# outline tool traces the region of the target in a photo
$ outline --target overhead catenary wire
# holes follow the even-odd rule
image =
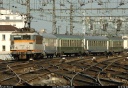
[[[122,7],[128,3],[128,1],[126,0],[110,0],[112,1],[108,0],[73,0],[73,2],[70,1],[72,0],[60,0],[58,1],[56,0],[55,5],[56,3],[56,8],[55,12],[58,13],[60,10],[60,14],[57,14],[55,18],[56,18],[56,22],[57,21],[61,19],[62,21],[60,22],[71,21],[66,19],[69,18],[70,18],[70,5],[72,2],[73,8],[73,14],[72,16],[74,20],[72,22],[77,19],[83,17],[82,12],[83,11],[85,10],[86,12],[86,17],[90,16],[93,20],[94,19],[97,17],[106,17],[108,19],[110,17],[127,17],[127,15],[125,15],[127,12],[127,8]],[[36,12],[42,15],[47,15],[47,19],[51,19],[52,15],[51,15],[53,10],[52,5],[51,7],[53,0],[30,0],[31,6],[31,14],[33,10],[35,12]],[[19,5],[13,6],[17,8],[12,8],[15,10],[22,9],[26,9],[22,7],[26,5],[25,4],[26,0],[11,0],[10,4],[9,2],[8,4],[13,5],[14,5],[14,1],[15,2],[19,4],[21,4],[21,6]],[[94,4],[98,5],[99,4],[97,3],[102,3],[102,5],[99,5],[100,7],[97,6],[95,9]],[[114,12],[114,10],[115,12],[117,9],[118,11],[117,15],[112,13]],[[90,5],[92,6],[88,8],[85,6],[88,6]],[[115,7],[110,5],[111,4],[113,4],[115,5]],[[61,9],[57,6],[60,6],[61,3]],[[79,22],[75,22],[79,24],[81,23]],[[2,4],[5,5],[8,3],[6,3]],[[22,13],[26,13],[24,12],[26,11],[22,12]],[[46,19],[42,19],[40,20],[44,20]],[[10,0],[5,0],[8,1]],[[113,3],[118,3],[116,4]],[[123,13],[118,13],[121,12]],[[107,14],[109,13],[110,15]],[[103,7],[104,5],[104,9]],[[66,16],[65,14],[66,12]],[[34,15],[36,16],[38,15]],[[10,8],[11,10],[11,7]],[[99,13],[96,13],[97,12]]]

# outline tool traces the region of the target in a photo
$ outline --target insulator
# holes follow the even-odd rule
[[[103,2],[100,0],[98,1],[98,5],[103,5]]]

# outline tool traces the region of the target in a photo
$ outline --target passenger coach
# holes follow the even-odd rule
[[[67,55],[79,55],[83,53],[83,44],[82,40],[83,42],[83,37],[81,36],[75,35],[71,35],[59,34],[55,34],[55,35],[57,39],[57,50],[56,55],[58,56],[65,55],[69,56]]]
[[[42,48],[44,52],[43,55],[48,57],[52,57],[56,55],[57,48],[56,50],[57,41],[56,39],[57,39],[55,35],[46,33],[44,33],[42,34],[43,40],[43,46],[42,44],[43,48]]]
[[[84,46],[85,54],[88,55],[92,54],[95,55],[99,55],[97,54],[103,55],[107,50],[108,52],[108,48],[107,44],[108,46],[108,41],[109,39],[105,36],[84,36],[83,43],[84,41]]]
[[[124,45],[123,47],[124,43],[123,45],[124,39],[123,41],[122,37],[120,37],[116,36],[118,37],[114,36],[112,37],[108,37],[109,39],[109,48],[108,48],[110,53],[111,52],[112,52],[120,54],[120,53],[124,51]]]

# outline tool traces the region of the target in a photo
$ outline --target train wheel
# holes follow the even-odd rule
[[[51,55],[51,57],[52,59],[54,55]]]
[[[42,53],[41,59],[45,58],[44,57],[44,55]]]
[[[18,57],[14,57],[14,58],[17,62],[19,60]]]

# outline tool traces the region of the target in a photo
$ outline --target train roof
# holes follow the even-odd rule
[[[122,37],[115,36],[113,37],[108,37],[110,41],[111,40],[123,40]]]
[[[61,34],[55,34],[56,37],[62,39],[83,39],[83,37],[78,35],[73,35]]]
[[[11,35],[40,35],[36,32],[12,32]]]
[[[84,36],[85,39],[90,40],[107,40],[109,39],[105,36]]]
[[[56,38],[56,36],[52,34],[48,33],[44,33],[42,34],[43,38]]]

